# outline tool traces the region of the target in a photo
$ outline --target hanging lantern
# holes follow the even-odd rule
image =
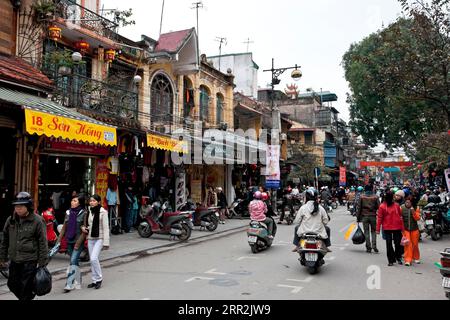
[[[48,35],[49,39],[54,40],[52,41],[56,41],[60,39],[61,39],[62,35],[61,36],[61,31],[62,29],[55,25],[48,27]]]
[[[115,60],[116,51],[113,49],[109,49],[105,51],[105,62],[111,63],[111,62]]]
[[[80,41],[75,42],[75,48],[83,55],[85,55],[88,51],[90,47],[89,43],[83,40],[78,40]]]

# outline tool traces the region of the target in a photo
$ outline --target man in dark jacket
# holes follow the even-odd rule
[[[4,267],[9,259],[10,260],[9,271],[9,276],[7,284],[12,293],[20,300],[32,300],[35,296],[34,280],[36,275],[37,267],[45,266],[48,262],[48,247],[46,233],[46,225],[42,217],[33,213],[33,202],[29,193],[25,192],[20,192],[12,203],[14,206],[14,214],[7,219],[3,230],[4,238],[0,246],[0,267]]]
[[[357,209],[357,222],[363,222],[364,233],[366,238],[366,250],[370,254],[373,248],[375,254],[379,252],[377,248],[376,237],[377,211],[380,205],[378,196],[373,193],[373,187],[370,185],[365,185],[365,193],[361,195]]]

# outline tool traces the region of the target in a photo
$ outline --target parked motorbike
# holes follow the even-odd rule
[[[255,254],[268,248],[272,245],[274,239],[269,237],[268,226],[263,222],[251,221],[249,227],[247,231],[248,242],[251,248],[252,253],[256,253]],[[276,225],[274,220],[273,225],[273,237],[275,237],[276,231]]]
[[[169,235],[173,238],[177,238],[181,241],[185,241],[189,239],[194,226],[192,222],[192,212],[180,212],[182,211],[170,212],[168,209],[170,204],[166,201],[161,207],[161,203],[157,201],[150,206],[146,205],[140,212],[141,217],[143,221],[140,224],[138,228],[138,232],[141,237],[148,238],[154,233]]]
[[[441,254],[441,260],[440,258],[441,265],[440,272],[443,277],[442,286],[444,290],[445,294],[445,295],[449,300],[450,298],[450,248],[446,248],[443,252],[439,253]]]
[[[355,210],[354,202],[348,202],[347,205],[349,213],[353,215],[353,213]]]
[[[180,211],[184,213],[189,212],[193,213],[193,226],[199,226],[201,231],[202,230],[206,229],[212,232],[216,230],[218,226],[219,222],[219,212],[218,214],[219,207],[204,207],[198,204],[196,206],[192,201],[188,200],[186,204],[180,208]]]
[[[248,212],[248,207],[249,203],[248,200],[242,199],[235,199],[235,200],[229,207],[226,214],[227,218],[231,219],[233,218],[237,218],[241,219],[245,218],[250,217],[249,210]]]
[[[424,208],[422,214],[425,221],[426,229],[426,233],[431,236],[432,240],[435,241],[441,239],[444,234],[450,233],[450,220],[449,209],[447,204],[429,203]]]
[[[307,233],[300,236],[300,248],[297,250],[300,256],[299,260],[302,266],[307,267],[309,274],[316,274],[321,266],[325,264],[324,258],[327,253],[326,247],[320,237],[317,233]]]

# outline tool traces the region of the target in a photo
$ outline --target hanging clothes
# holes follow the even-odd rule
[[[157,160],[157,150],[155,149],[152,150],[151,165],[154,166],[156,164]]]
[[[148,183],[150,179],[150,173],[148,167],[144,166],[143,169],[142,177],[142,181],[144,185]]]

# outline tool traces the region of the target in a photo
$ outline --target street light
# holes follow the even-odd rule
[[[279,144],[280,138],[281,121],[280,114],[278,109],[274,107],[274,86],[280,84],[281,80],[278,78],[287,70],[295,69],[291,72],[291,76],[294,81],[298,81],[302,76],[302,72],[298,69],[301,67],[296,64],[294,67],[276,68],[274,66],[274,60],[272,57],[272,68],[267,70],[263,70],[263,72],[271,72],[271,98],[270,96],[271,104],[272,118],[273,124],[272,129],[276,129],[278,133],[275,137],[275,143]],[[273,202],[272,203],[272,207],[275,213],[276,211],[276,191],[272,197]]]

